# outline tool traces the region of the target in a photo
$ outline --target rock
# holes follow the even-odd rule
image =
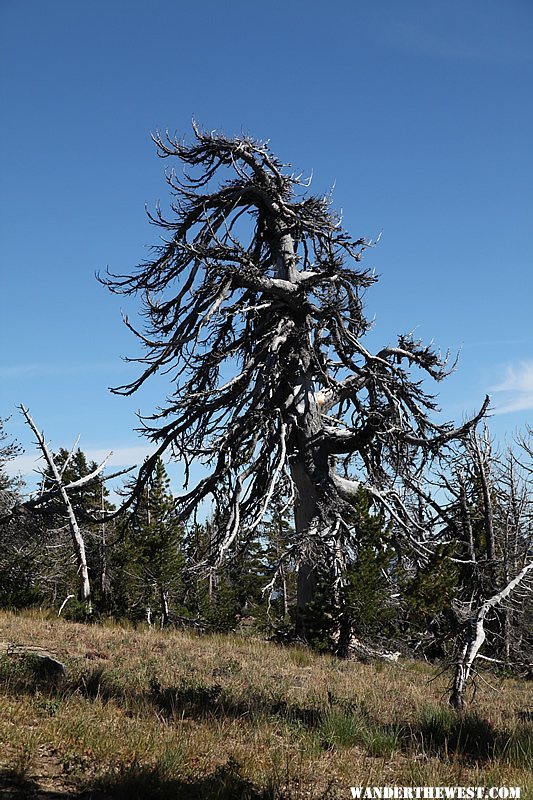
[[[0,655],[12,656],[22,658],[27,666],[31,668],[36,678],[40,680],[57,682],[66,678],[67,674],[67,670],[65,665],[51,654],[43,649],[29,646],[13,645],[2,642],[0,645]]]
[[[35,664],[37,676],[41,679],[56,681],[65,679],[67,675],[67,670],[64,664],[48,654],[37,654],[33,653],[32,656],[35,660]]]

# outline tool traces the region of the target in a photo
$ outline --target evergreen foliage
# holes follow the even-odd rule
[[[145,488],[136,514],[128,521],[126,529],[127,542],[125,551],[127,568],[125,583],[129,590],[129,603],[136,617],[144,616],[150,625],[157,616],[162,627],[169,623],[171,605],[182,599],[184,559],[182,548],[183,530],[176,517],[169,479],[163,461],[158,459],[151,481]]]
[[[316,597],[310,605],[306,622],[309,643],[318,650],[335,650],[345,655],[351,636],[369,640],[395,635],[397,630],[398,604],[391,598],[396,558],[387,524],[382,514],[373,511],[372,499],[362,486],[355,501],[353,518],[354,532],[353,543],[344,562],[344,567],[340,573],[335,568],[333,563],[317,567],[317,584]]]
[[[0,522],[0,608],[15,608],[30,605],[40,601],[43,595],[38,576],[40,572],[42,531],[36,519],[19,518]],[[22,450],[16,442],[10,441],[5,428],[6,419],[0,419],[0,518],[10,510],[20,496],[22,481],[7,474],[7,466]]]
[[[186,550],[188,562],[192,568],[187,571],[187,590],[184,600],[184,611],[189,616],[200,618],[205,626],[210,629],[227,630],[235,629],[246,617],[252,617],[257,622],[264,621],[266,614],[266,600],[261,592],[268,580],[268,554],[263,540],[247,540],[243,537],[238,543],[234,556],[215,567],[207,565],[212,564],[212,551],[218,535],[217,527],[222,523],[216,517],[201,525],[197,523],[192,527],[186,539]]]

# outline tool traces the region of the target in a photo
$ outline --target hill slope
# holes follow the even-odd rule
[[[296,647],[284,648],[256,639],[230,635],[198,636],[192,633],[70,623],[36,614],[0,614],[0,640],[5,647],[0,659],[0,796],[135,798],[284,800],[349,798],[351,785],[495,785],[522,786],[522,797],[527,797],[533,745],[527,708],[532,699],[531,684],[508,679],[489,678],[497,692],[481,680],[467,716],[459,717],[447,707],[445,693],[448,677],[427,665],[413,662],[367,664],[340,661]],[[68,666],[67,679],[48,680],[31,657],[5,653],[7,644],[45,648]]]

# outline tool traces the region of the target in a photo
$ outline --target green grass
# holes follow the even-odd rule
[[[320,736],[325,747],[336,750],[358,746],[364,749],[370,756],[387,756],[402,748],[401,731],[398,726],[384,726],[371,719],[365,708],[361,707],[347,710],[336,708],[331,709],[324,715],[320,728]]]

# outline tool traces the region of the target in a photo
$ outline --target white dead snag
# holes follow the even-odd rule
[[[58,611],[58,617],[60,617],[61,616],[62,612],[69,601],[75,597],[76,596],[72,594],[68,594],[64,601],[62,603]]]
[[[160,589],[161,617],[160,626],[162,629],[168,625],[170,619],[169,596],[168,591],[162,587]]]
[[[484,625],[488,612],[502,603],[519,585],[523,583],[529,573],[533,568],[533,560],[523,567],[521,571],[501,590],[485,601],[467,623],[468,629],[466,639],[456,666],[455,674],[449,703],[455,708],[460,709],[464,707],[467,684],[472,671],[474,662],[486,638]]]
[[[364,660],[380,660],[392,662],[397,662],[401,654],[399,651],[390,651],[370,646],[353,636],[350,640],[348,647],[348,657],[352,656]]]
[[[66,489],[61,473],[47,444],[43,433],[39,431],[29,412],[24,406],[20,404],[20,409],[26,420],[36,437],[38,445],[50,470],[55,490],[59,496],[66,512],[75,555],[80,587],[80,599],[85,604],[88,614],[92,613],[91,591],[84,539],[78,523],[74,509]],[[105,461],[101,468],[105,465]]]

